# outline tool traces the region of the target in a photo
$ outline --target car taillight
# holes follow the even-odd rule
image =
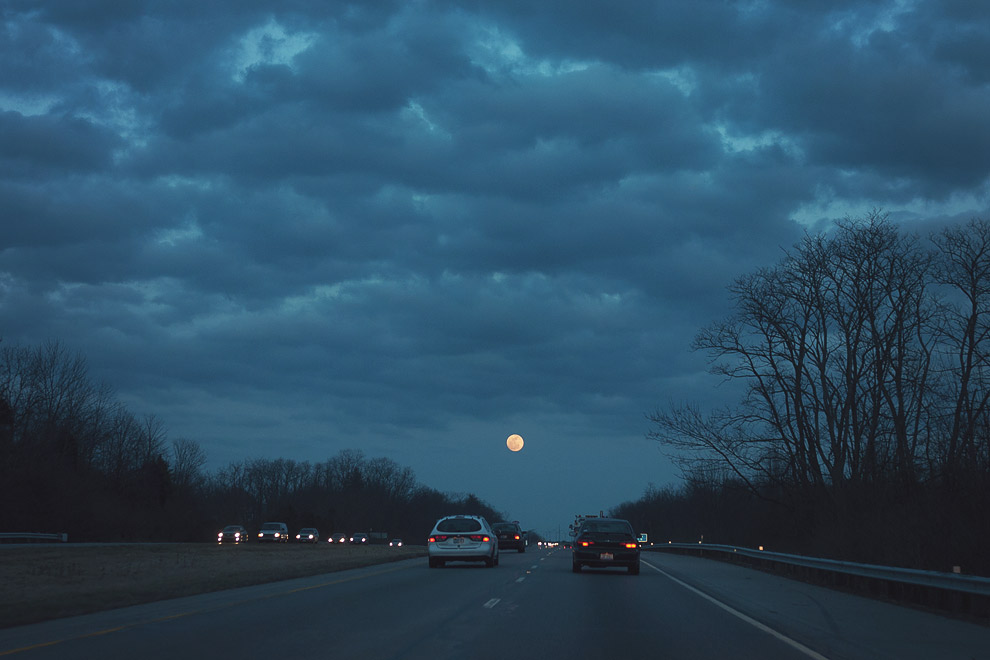
[[[520,536],[519,535],[515,535],[514,538],[515,540],[519,540],[520,538]]]
[[[579,545],[583,547],[587,547],[594,544],[593,541],[592,541],[583,540],[578,542]]]
[[[487,535],[470,535],[470,540],[477,542],[489,542],[491,538]]]
[[[638,547],[638,544],[634,542],[628,542],[624,544],[624,547],[628,549],[634,549]]]

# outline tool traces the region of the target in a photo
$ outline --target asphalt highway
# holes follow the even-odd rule
[[[498,568],[466,563],[430,570],[424,558],[307,578],[183,598],[0,631],[0,656],[29,659],[135,658],[158,659],[302,657],[391,659],[598,658],[747,659],[990,658],[990,627],[845,594],[710,560],[644,552],[640,576],[609,569],[571,573],[569,550],[539,551],[532,547],[527,553],[503,552]]]

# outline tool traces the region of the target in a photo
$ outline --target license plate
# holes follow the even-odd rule
[[[462,537],[456,537],[452,540],[454,544],[462,544],[466,542],[466,539]]]
[[[614,559],[613,554],[614,553],[604,552],[600,554],[600,560],[606,561],[610,561]]]

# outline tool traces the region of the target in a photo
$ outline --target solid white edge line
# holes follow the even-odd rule
[[[686,583],[644,560],[640,561],[668,579],[698,595],[732,615],[760,630],[771,635],[796,650],[815,660],[830,660],[825,656],[819,653],[756,620],[709,595]]]
[[[492,598],[483,605],[484,608],[493,609],[497,603],[501,600],[497,598]]]

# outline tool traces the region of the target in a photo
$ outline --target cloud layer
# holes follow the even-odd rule
[[[174,435],[200,441],[214,465],[260,455],[319,461],[349,446],[411,466],[421,481],[443,490],[472,491],[531,525],[549,531],[572,515],[606,508],[675,478],[666,460],[643,437],[646,411],[668,399],[717,401],[722,395],[688,345],[698,327],[726,313],[726,286],[734,277],[772,263],[806,230],[819,231],[835,219],[883,206],[898,221],[919,229],[987,214],[990,179],[990,8],[964,0],[802,3],[781,0],[648,2],[244,2],[9,2],[0,12],[0,337],[14,344],[57,338],[87,356],[92,370],[136,410],[161,416]],[[526,437],[526,450],[509,457],[503,442],[511,432]]]

